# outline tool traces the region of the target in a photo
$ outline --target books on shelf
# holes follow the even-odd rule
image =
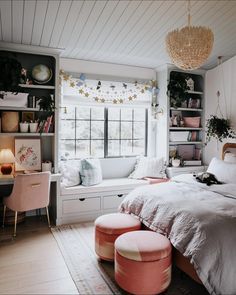
[[[52,115],[48,117],[47,118],[47,119],[40,121],[38,126],[37,133],[46,133],[53,132],[52,127],[53,123],[52,125],[53,121],[53,115]]]

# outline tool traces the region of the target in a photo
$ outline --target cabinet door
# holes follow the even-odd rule
[[[99,197],[95,197],[97,198],[83,198],[72,200],[67,200],[63,201],[62,208],[63,214],[82,213],[88,212],[91,211],[99,211],[101,208],[101,198]]]
[[[127,195],[123,194],[118,194],[116,195],[104,196],[103,199],[103,208],[104,210],[109,209],[114,209],[118,208],[118,207],[122,201],[125,197]]]

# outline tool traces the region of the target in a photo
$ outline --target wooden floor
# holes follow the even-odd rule
[[[12,240],[11,236],[13,228],[12,227],[0,228],[0,294],[78,294],[77,290],[64,261],[62,255],[52,234],[47,226],[46,219],[40,219],[40,217],[29,217],[25,222],[18,226],[18,231],[16,239]]]

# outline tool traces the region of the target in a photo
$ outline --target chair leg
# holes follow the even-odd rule
[[[2,227],[4,227],[5,221],[6,209],[6,205],[4,205],[3,212],[3,220]]]
[[[15,211],[15,219],[14,228],[14,232],[13,237],[16,237],[16,233],[17,219],[17,211]]]
[[[46,209],[47,218],[48,222],[48,226],[51,227],[49,214],[48,207],[45,207]]]

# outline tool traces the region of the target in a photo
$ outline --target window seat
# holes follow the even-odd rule
[[[109,192],[113,191],[126,190],[131,190],[137,187],[137,186],[149,184],[150,183],[146,180],[132,179],[126,178],[116,178],[112,179],[105,179],[99,184],[92,186],[85,186],[81,185],[70,187],[65,187],[61,186],[61,195],[65,195],[85,193],[87,194],[92,193]]]

